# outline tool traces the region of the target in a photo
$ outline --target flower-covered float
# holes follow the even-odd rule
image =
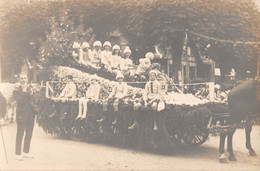
[[[181,143],[200,145],[206,141],[209,134],[208,125],[210,116],[216,113],[225,113],[227,108],[225,103],[213,102],[197,98],[191,94],[183,94],[174,92],[174,91],[166,93],[165,99],[166,105],[164,109],[160,111],[156,111],[158,116],[158,130],[154,131],[150,122],[152,110],[143,106],[136,111],[133,106],[135,102],[141,99],[144,89],[128,86],[128,95],[123,104],[119,106],[120,117],[117,125],[112,125],[110,119],[100,123],[96,121],[103,116],[113,115],[113,108],[109,107],[107,111],[103,111],[103,103],[107,98],[116,82],[96,75],[83,72],[73,68],[62,66],[54,66],[52,80],[46,83],[47,90],[45,94],[47,97],[39,103],[39,114],[37,118],[38,124],[43,128],[45,132],[52,134],[56,134],[72,138],[82,139],[91,142],[91,141],[121,145],[140,145],[156,147],[171,147]],[[100,99],[98,102],[89,103],[87,118],[83,120],[75,120],[78,112],[78,100],[90,85],[90,81],[94,76],[101,86]],[[77,88],[77,98],[66,101],[60,101],[54,100],[65,86],[65,83],[61,80],[68,75],[72,75]],[[128,129],[133,122],[133,114],[139,115],[140,126],[132,131]]]

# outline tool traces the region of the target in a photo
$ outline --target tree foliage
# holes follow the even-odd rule
[[[4,65],[4,77],[10,73],[14,73],[19,72],[20,66],[27,57],[31,60],[39,55],[40,48],[48,38],[47,36],[52,32],[52,24],[49,18],[55,18],[58,24],[62,20],[64,16],[77,27],[82,22],[84,31],[91,27],[97,39],[104,41],[108,38],[111,31],[118,29],[127,39],[132,50],[135,59],[142,57],[148,51],[153,51],[153,46],[157,44],[164,46],[171,46],[173,55],[176,61],[180,58],[182,51],[183,38],[185,29],[215,38],[236,41],[260,41],[260,15],[255,4],[250,0],[244,0],[240,2],[233,0],[216,0],[212,1],[208,0],[144,0],[140,1],[134,0],[123,0],[125,1],[113,0],[107,1],[103,0],[95,1],[97,0],[54,2],[39,1],[28,4],[22,1],[15,0],[2,2],[0,12],[0,40]],[[242,73],[249,68],[255,69],[259,46],[220,42],[189,34],[188,39],[196,43],[202,53],[206,53],[217,62],[224,72],[228,72],[230,67],[234,67],[237,71]],[[212,46],[205,52],[205,47],[209,44]]]

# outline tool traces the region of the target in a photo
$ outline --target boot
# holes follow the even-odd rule
[[[81,114],[77,114],[79,115],[74,119],[76,120],[81,118],[83,116]]]
[[[100,119],[95,121],[99,123],[104,121],[105,119],[105,117],[103,117]]]
[[[116,125],[117,123],[117,116],[114,121],[113,120],[112,125]]]
[[[135,121],[132,125],[128,127],[129,130],[133,130],[139,127],[139,124]]]
[[[81,116],[81,120],[82,120],[86,118],[86,114],[85,113]]]

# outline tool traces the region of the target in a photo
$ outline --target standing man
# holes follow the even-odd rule
[[[15,89],[13,93],[14,100],[16,101],[17,105],[16,111],[17,117],[16,115],[17,125],[16,144],[15,149],[16,159],[21,161],[24,158],[33,158],[33,156],[29,153],[31,140],[34,126],[35,114],[36,114],[35,105],[33,102],[33,93],[32,89],[28,83],[28,78],[26,74],[21,74],[20,77],[20,81],[17,85],[16,83]],[[24,133],[25,131],[25,135],[23,147],[23,153],[21,156],[22,141]]]

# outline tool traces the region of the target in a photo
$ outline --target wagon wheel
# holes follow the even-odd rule
[[[183,140],[186,144],[191,145],[200,145],[204,143],[208,138],[209,134],[209,130],[205,128],[203,128],[199,127],[195,125],[188,131],[192,133],[191,134],[187,134],[183,136]]]

